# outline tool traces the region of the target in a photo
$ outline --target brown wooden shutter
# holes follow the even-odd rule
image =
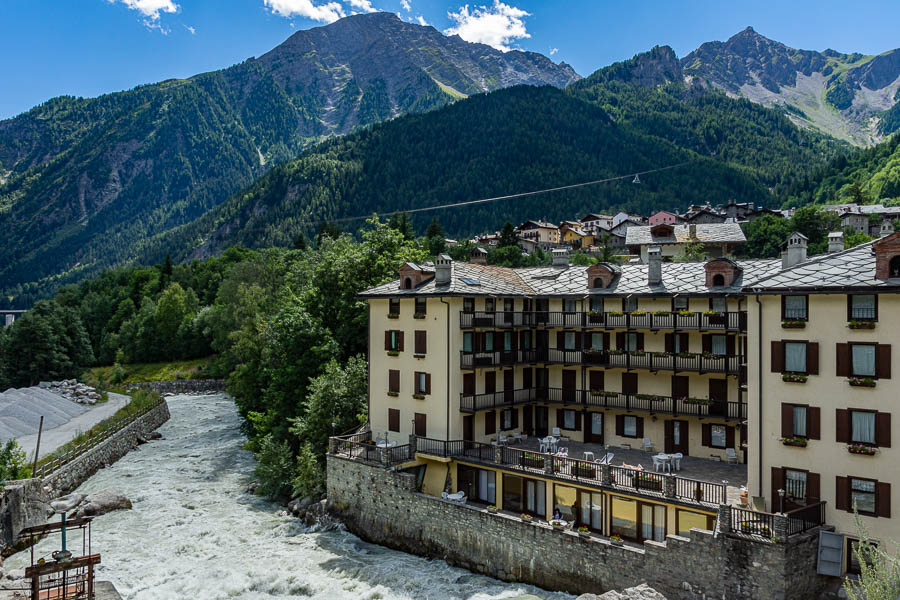
[[[399,331],[397,335],[398,337],[398,350],[402,352],[404,349],[404,333],[403,331]]]
[[[702,352],[707,353],[712,352],[712,340],[711,335],[707,334],[702,334]]]
[[[706,447],[711,447],[711,424],[705,422],[702,426],[702,445]]]
[[[682,333],[678,334],[681,338],[679,344],[681,352],[689,352],[690,350],[689,337],[689,333]]]
[[[583,348],[582,343],[582,334],[579,330],[579,332],[575,332],[575,342],[574,347],[575,349],[579,349]]]
[[[635,417],[636,425],[636,438],[643,438],[644,434],[644,421],[643,417]]]
[[[663,451],[667,453],[674,453],[674,420],[669,419],[664,422],[664,447]]]
[[[786,297],[785,295],[781,295],[781,319],[783,322],[786,318]]]
[[[512,429],[518,429],[519,425],[519,409],[517,408],[513,408],[512,411]]]
[[[820,481],[820,474],[808,472],[807,474],[806,489],[806,499],[808,503],[817,502],[821,500]]]
[[[624,436],[624,415],[618,414],[615,419],[615,423],[616,433],[617,436]]]
[[[388,351],[392,350],[391,345],[391,332],[392,331],[389,330],[385,331],[385,343],[384,341],[385,346],[384,350]]]
[[[730,356],[734,356],[736,354],[735,349],[736,336],[732,336],[728,335],[730,336],[726,336],[726,354]]]
[[[887,448],[891,447],[891,413],[878,412],[875,416],[875,441],[877,446]]]
[[[847,377],[850,373],[850,357],[849,344],[845,343],[838,343],[836,346],[836,376],[842,376]]]
[[[426,414],[422,413],[414,413],[415,431],[415,435],[419,437],[427,437]]]
[[[771,341],[771,372],[776,373],[783,373],[784,371],[785,358],[784,351],[784,345],[782,341]]]
[[[603,347],[604,351],[606,351],[610,350],[610,335],[607,331],[602,334],[603,336]]]
[[[625,350],[625,332],[616,332],[616,348],[620,350]]]
[[[562,330],[557,332],[557,336],[556,347],[559,349],[563,349],[565,346],[565,334]]]
[[[431,394],[431,377],[430,373],[426,373],[425,376],[425,394]]]
[[[393,370],[389,370],[389,391],[394,392],[400,392],[400,370]]]
[[[562,429],[564,424],[564,409],[556,409],[556,427]]]
[[[589,372],[589,388],[592,390],[604,390],[604,372],[595,370]]]
[[[876,482],[875,505],[876,516],[890,518],[891,516],[891,492],[889,483],[881,482]]]
[[[726,448],[735,448],[735,430],[733,426],[726,426]]]
[[[575,425],[574,430],[577,431],[581,429],[582,414],[580,411],[576,411],[575,414]]]
[[[644,333],[637,333],[636,336],[636,344],[637,350],[642,351],[644,350]]]
[[[891,379],[891,346],[888,344],[876,344],[876,376],[881,379]]]
[[[423,330],[415,330],[415,354],[426,354],[427,350],[427,332]]]
[[[670,333],[666,333],[664,336],[665,351],[671,353],[675,353],[675,343],[674,338],[675,334]]]
[[[395,432],[399,432],[400,413],[399,409],[389,408],[388,411],[388,427],[389,431]]]
[[[846,409],[836,409],[836,441],[839,443],[850,443],[850,412]]]
[[[463,394],[468,396],[475,394],[475,377],[473,373],[465,373],[463,376]]]
[[[839,510],[851,511],[849,478],[847,477],[836,476],[835,493],[835,508]]]
[[[784,470],[779,467],[771,467],[771,508],[770,512],[775,513],[781,511],[781,499],[778,490],[785,488],[785,477]]]
[[[819,375],[819,344],[816,342],[807,343],[807,355],[806,359],[807,363],[807,373],[811,375]]]
[[[853,320],[852,315],[852,295],[848,294],[846,297],[847,303],[847,320],[848,322],[852,320]]]
[[[793,424],[793,404],[782,403],[781,408],[781,433],[782,437],[793,437],[794,433]]]
[[[487,411],[485,414],[485,435],[494,435],[496,432],[496,416],[495,411]]]
[[[494,332],[494,351],[503,351],[504,345],[503,332]]]
[[[821,421],[821,417],[820,415],[821,411],[819,407],[807,407],[807,438],[811,440],[817,440],[821,439],[820,425]]]

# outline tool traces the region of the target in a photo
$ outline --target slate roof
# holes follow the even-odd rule
[[[875,279],[875,259],[872,246],[876,242],[869,242],[841,252],[822,255],[776,273],[753,280],[747,287],[756,290],[815,290],[840,288],[845,289],[871,289],[875,291],[879,288],[891,289],[900,287],[900,278],[881,280]]]
[[[711,294],[741,293],[745,281],[754,281],[777,272],[781,265],[780,259],[734,261],[742,271],[730,286],[712,288],[706,287],[705,262],[662,262],[662,283],[652,286],[648,285],[647,264],[626,264],[617,266],[619,273],[607,289],[587,289],[586,266],[524,268],[520,269],[458,262],[452,262],[451,283],[437,286],[432,278],[411,290],[399,289],[399,279],[359,293],[361,298],[427,295],[450,296],[568,296],[605,295],[621,296],[633,294],[666,296],[676,294],[704,295]],[[467,284],[464,279],[476,281],[478,285]]]
[[[665,244],[686,243],[692,241],[704,243],[745,243],[746,239],[738,223],[716,223],[712,224],[696,224],[696,240],[690,240],[690,225],[673,225],[673,236],[657,236],[652,234],[650,226],[632,226],[627,229],[625,246],[632,246],[654,244]]]

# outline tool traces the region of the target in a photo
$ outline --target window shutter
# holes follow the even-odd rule
[[[847,477],[836,476],[835,493],[835,508],[839,510],[851,511],[850,500],[849,478]]]
[[[404,349],[404,332],[399,330],[398,335],[398,350],[402,352]]]
[[[736,340],[735,336],[726,336],[726,353],[730,356],[735,356],[735,340]]]
[[[681,337],[680,343],[680,347],[682,352],[689,352],[689,333],[681,333],[677,335]]]
[[[385,339],[384,343],[385,345],[384,350],[388,351],[392,350],[391,345],[391,331],[386,329],[385,334]]]
[[[807,373],[811,375],[819,375],[819,344],[816,342],[812,342],[807,344],[806,350],[807,354],[806,361],[807,359]]]
[[[811,440],[817,440],[821,439],[820,426],[821,419],[820,414],[821,412],[819,407],[807,407],[807,438]]]
[[[726,448],[734,448],[735,444],[735,431],[733,426],[726,426]]]
[[[496,432],[496,419],[495,411],[487,411],[485,414],[485,435],[494,435]]]
[[[389,370],[389,391],[396,392],[400,391],[400,370]]]
[[[564,420],[564,410],[562,409],[557,409],[556,412],[556,427],[560,428],[561,429],[563,428]]]
[[[702,426],[702,445],[706,447],[711,447],[711,424],[705,422]]]
[[[771,372],[776,373],[780,373],[784,372],[785,357],[784,356],[784,346],[782,341],[771,341]]]
[[[602,334],[603,336],[603,347],[604,351],[608,351],[610,348],[610,335],[607,331]]]
[[[807,473],[806,492],[806,498],[808,502],[817,502],[821,500],[820,483],[820,475],[817,473],[813,473]]]
[[[604,372],[595,370],[589,372],[589,386],[591,390],[604,390]]]
[[[625,346],[625,332],[616,332],[616,348],[620,350],[624,350]]]
[[[891,497],[890,484],[883,482],[876,482],[875,506],[876,516],[890,518],[891,516]]]
[[[519,409],[517,408],[513,408],[512,411],[512,428],[516,430],[519,426]]]
[[[563,331],[559,331],[557,332],[557,336],[556,347],[559,349],[563,349],[565,345],[565,335]]]
[[[624,415],[618,414],[620,415],[616,415],[615,425],[616,429],[616,436],[624,436]]]
[[[581,430],[581,427],[582,413],[576,410],[575,415],[575,428],[573,428],[577,431]]]
[[[582,344],[582,334],[580,331],[575,333],[575,343],[574,345],[575,349],[580,349],[583,347]]]
[[[847,302],[847,320],[848,322],[852,320],[852,295],[848,294],[846,298]]]
[[[781,433],[782,437],[793,437],[793,405],[786,403],[782,403],[781,408]]]
[[[885,379],[891,379],[891,346],[888,344],[878,344],[876,347],[876,374],[878,378]]]
[[[770,512],[775,513],[781,511],[781,499],[778,490],[785,488],[785,481],[784,470],[779,467],[771,467],[771,508]]]
[[[850,443],[850,414],[848,409],[836,409],[836,441],[839,443]]]
[[[420,413],[414,413],[415,435],[419,437],[427,437],[426,414]]]
[[[398,409],[388,408],[388,427],[389,431],[399,432],[400,413]]]
[[[644,350],[644,333],[637,333],[636,336],[636,340],[637,350],[642,351]]]
[[[674,437],[674,420],[669,419],[664,422],[664,441],[665,445],[664,452],[669,453],[673,453]]]
[[[712,350],[711,336],[708,334],[702,334],[702,352],[707,353],[711,352]]]
[[[849,345],[846,343],[838,343],[836,346],[836,376],[849,376],[850,370],[850,356]]]
[[[670,333],[666,333],[664,337],[665,337],[665,351],[670,353],[674,353],[675,349],[674,334]]]
[[[783,294],[781,297],[781,319],[783,322],[786,318],[786,298]]]
[[[415,354],[426,354],[427,350],[427,344],[426,331],[422,330],[416,330],[415,333]]]
[[[503,332],[494,332],[494,351],[503,351],[504,347]]]
[[[643,417],[636,417],[636,438],[643,438],[644,434],[644,421]]]
[[[425,376],[425,394],[430,394],[431,392],[431,377],[430,373],[426,373]]]
[[[891,447],[891,414],[889,413],[878,412],[875,416],[875,440],[877,446],[887,448]]]

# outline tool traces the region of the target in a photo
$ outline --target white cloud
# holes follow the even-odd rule
[[[549,50],[549,55],[552,56],[556,54],[559,50],[559,49],[555,47],[551,47]]]
[[[371,0],[346,0],[349,5],[353,7],[369,13],[374,12],[378,12],[376,8],[372,6]]]
[[[401,7],[407,11],[408,12],[412,11],[411,10],[411,4],[409,0],[401,0]]]
[[[185,27],[192,35],[196,35],[196,31],[194,27],[185,25]]]
[[[527,33],[524,18],[531,14],[517,7],[495,0],[492,6],[477,6],[470,12],[469,5],[462,6],[457,12],[448,12],[448,17],[457,24],[446,30],[445,34],[452,35],[457,34],[465,41],[483,43],[489,45],[501,51],[506,52],[510,50],[509,43],[514,40],[532,37]]]
[[[153,22],[158,22],[160,18],[160,13],[177,13],[181,7],[172,0],[107,0],[112,4],[118,2],[130,9],[138,11]]]
[[[416,18],[416,19],[419,24],[423,26],[427,26],[429,25],[427,21],[420,15],[419,14]]]
[[[273,14],[280,16],[289,18],[298,16],[308,18],[312,20],[327,23],[333,22],[345,16],[344,10],[338,2],[332,1],[321,4],[316,4],[311,0],[264,0],[264,5],[270,9]]]

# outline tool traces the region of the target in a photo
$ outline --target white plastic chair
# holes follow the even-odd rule
[[[648,438],[643,438],[642,443],[642,450],[652,451],[653,450],[653,446],[652,441]]]
[[[651,456],[655,473],[656,472],[659,472],[661,466],[665,471],[665,462],[661,457],[657,456]]]
[[[553,427],[551,431],[552,435],[555,437],[560,437],[561,435],[561,431],[559,427]]]
[[[612,453],[607,453],[607,454],[596,462],[599,464],[611,464],[612,458],[613,460],[614,454]]]
[[[499,434],[498,439],[498,443],[501,445],[505,445],[509,443],[509,438],[503,434]]]
[[[674,467],[675,471],[680,471],[680,464],[682,457],[683,459],[683,454],[681,453],[677,453],[673,455],[673,459]]]
[[[583,458],[585,461],[589,461],[593,462],[595,457],[594,458],[594,453],[590,451],[587,451],[583,452]]]
[[[540,438],[539,448],[539,452],[544,453],[548,451],[550,446],[550,442],[549,442],[548,438],[542,438],[541,440]]]
[[[733,448],[726,448],[725,453],[727,463],[738,463],[738,458],[736,452]]]

